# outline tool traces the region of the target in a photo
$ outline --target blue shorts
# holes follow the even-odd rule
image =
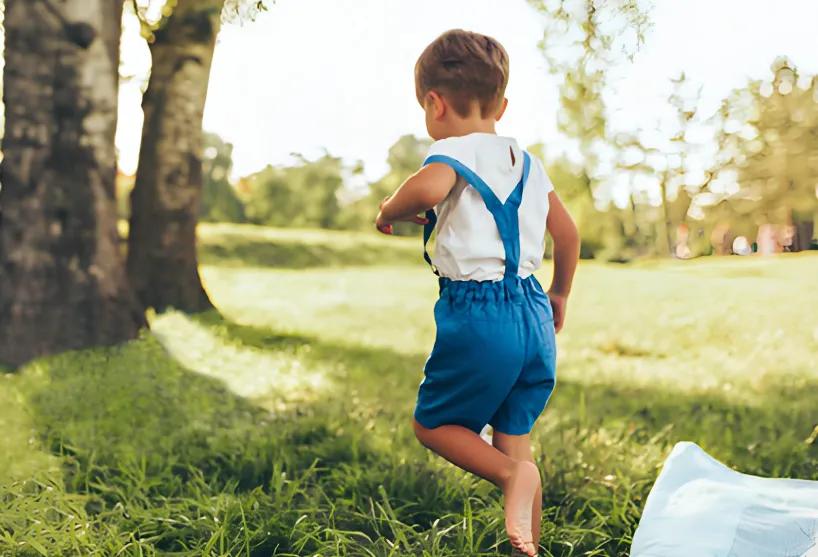
[[[556,344],[552,310],[547,296],[533,275],[523,279],[513,275],[496,282],[456,281],[440,278],[441,292],[434,310],[437,332],[434,347],[426,363],[414,414],[417,421],[427,429],[449,424],[461,425],[479,433],[487,423],[497,431],[513,435],[527,434],[544,408],[555,386],[556,376]]]

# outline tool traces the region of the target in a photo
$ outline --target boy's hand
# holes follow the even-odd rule
[[[393,223],[386,220],[383,215],[384,208],[393,196],[387,196],[380,202],[379,207],[380,211],[376,219],[376,228],[381,232],[385,234],[393,234]],[[426,217],[418,215],[412,215],[405,218],[397,218],[398,221],[412,222],[413,224],[424,225],[429,222]]]
[[[549,192],[549,211],[546,223],[547,229],[553,240],[553,261],[554,273],[549,292],[554,318],[555,331],[559,332],[564,325],[565,321],[567,301],[576,268],[580,250],[580,240],[576,226],[555,191]]]
[[[549,292],[548,295],[551,305],[554,319],[554,324],[555,332],[559,333],[564,325],[567,306],[567,296]]]
[[[383,216],[381,211],[376,218],[376,228],[381,232],[385,234],[393,234],[393,223],[389,222]],[[430,221],[425,217],[417,215],[402,219],[397,219],[400,221],[411,222],[420,225],[425,225]]]
[[[381,211],[376,218],[375,225],[378,231],[384,234],[391,235],[393,234],[393,224],[385,220]]]

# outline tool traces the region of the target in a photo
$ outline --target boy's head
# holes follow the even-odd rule
[[[416,63],[415,70],[416,94],[419,102],[426,112],[427,129],[434,139],[447,136],[447,129],[453,120],[499,120],[505,108],[506,102],[504,94],[509,74],[509,58],[501,44],[493,38],[478,33],[455,29],[444,33],[426,47]]]

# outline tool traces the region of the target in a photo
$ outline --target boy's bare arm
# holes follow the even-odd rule
[[[553,277],[549,292],[554,312],[555,331],[559,332],[564,324],[567,298],[570,292],[578,260],[580,248],[580,238],[575,224],[556,193],[552,191],[549,195],[550,206],[546,224],[548,232],[552,237],[554,245],[553,252]]]
[[[442,201],[450,192],[456,181],[456,174],[450,166],[440,163],[433,163],[425,166],[409,178],[397,189],[395,193],[382,203],[380,212],[376,220],[377,229],[385,233],[391,233],[391,224],[398,221],[409,221],[423,224],[426,219],[419,218],[418,214],[430,209]]]

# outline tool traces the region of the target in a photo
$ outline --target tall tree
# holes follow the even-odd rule
[[[144,305],[160,310],[170,307],[193,313],[213,307],[200,281],[196,248],[196,230],[202,186],[202,120],[212,59],[219,27],[223,0],[182,0],[173,9],[172,15],[154,32],[150,42],[152,61],[151,75],[143,100],[144,121],[137,174],[132,193],[127,265],[129,276],[139,299]]]
[[[131,196],[131,210],[127,268],[139,300],[146,306],[161,310],[171,307],[190,312],[202,311],[213,307],[199,277],[196,247],[196,227],[199,215],[203,181],[202,157],[203,145],[202,121],[214,48],[222,19],[252,19],[266,8],[263,0],[167,0],[163,9],[164,17],[157,23],[142,21],[149,37],[152,65],[148,87],[143,98],[144,121],[136,181]],[[137,15],[145,13],[135,1]]]
[[[122,3],[105,0],[71,0],[57,4],[50,0],[5,0],[5,46],[4,101],[6,109],[6,131],[3,139],[2,188],[0,194],[0,361],[16,366],[34,357],[63,350],[116,343],[134,337],[145,321],[130,291],[118,247],[114,186],[116,163],[114,141],[117,113],[119,49]]]

